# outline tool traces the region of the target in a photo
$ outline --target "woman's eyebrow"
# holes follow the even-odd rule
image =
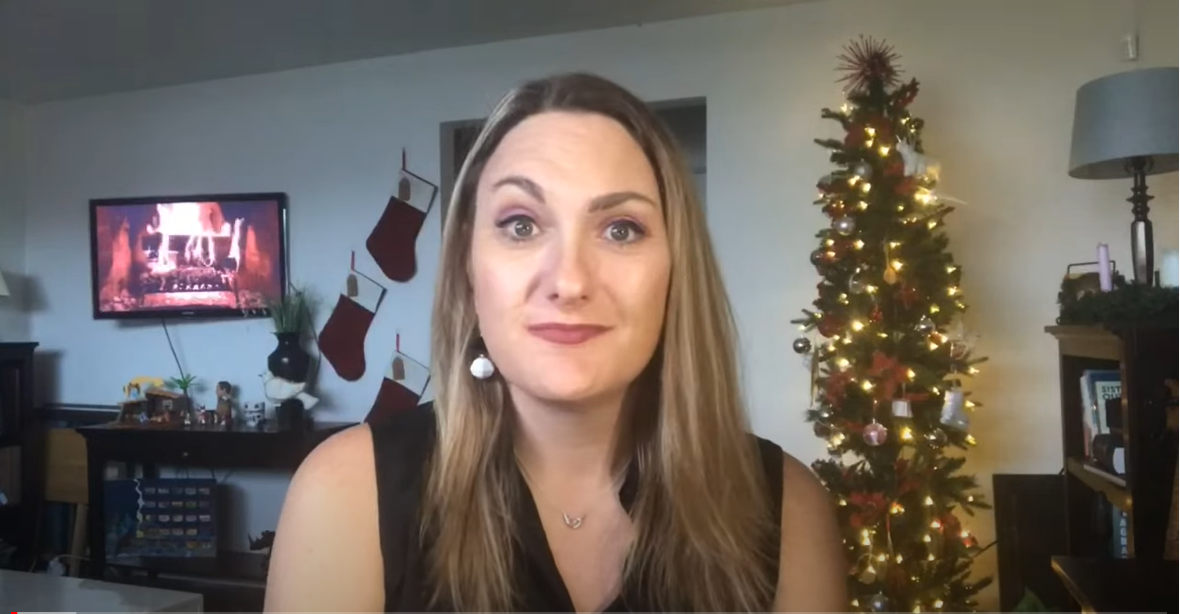
[[[524,191],[541,203],[545,203],[544,192],[538,184],[529,178],[518,175],[512,175],[502,178],[493,184],[493,190],[498,189],[504,186],[514,186]]]
[[[654,200],[647,196],[635,191],[619,191],[598,196],[591,200],[589,212],[597,212],[610,209],[629,201],[636,200],[644,202],[654,206],[658,206]],[[506,186],[514,186],[522,190],[541,203],[545,204],[544,190],[534,181],[526,177],[518,175],[511,175],[500,179],[493,184],[493,190]]]

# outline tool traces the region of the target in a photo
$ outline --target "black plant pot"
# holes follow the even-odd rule
[[[274,376],[296,383],[306,382],[308,378],[311,360],[310,356],[299,344],[299,333],[284,332],[275,334],[278,340],[278,346],[268,357],[267,363],[268,369]]]

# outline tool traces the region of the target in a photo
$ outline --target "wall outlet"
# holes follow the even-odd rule
[[[1138,34],[1131,32],[1123,36],[1120,46],[1121,54],[1120,52],[1121,60],[1126,62],[1137,61],[1139,53],[1139,48]]]

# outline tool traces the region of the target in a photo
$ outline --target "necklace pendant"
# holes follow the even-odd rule
[[[563,521],[566,526],[571,529],[577,529],[581,527],[583,523],[583,517],[576,517],[572,518],[564,512],[562,514]]]

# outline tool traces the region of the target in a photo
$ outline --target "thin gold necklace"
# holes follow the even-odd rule
[[[564,526],[572,530],[578,529],[582,527],[586,518],[593,507],[588,511],[580,515],[574,516],[564,510],[550,499],[545,491],[538,486],[532,478],[522,462],[517,456],[516,463],[527,485],[536,491],[544,501],[544,503],[560,512]],[[622,487],[627,472],[624,469],[615,479],[612,489],[617,496]]]

